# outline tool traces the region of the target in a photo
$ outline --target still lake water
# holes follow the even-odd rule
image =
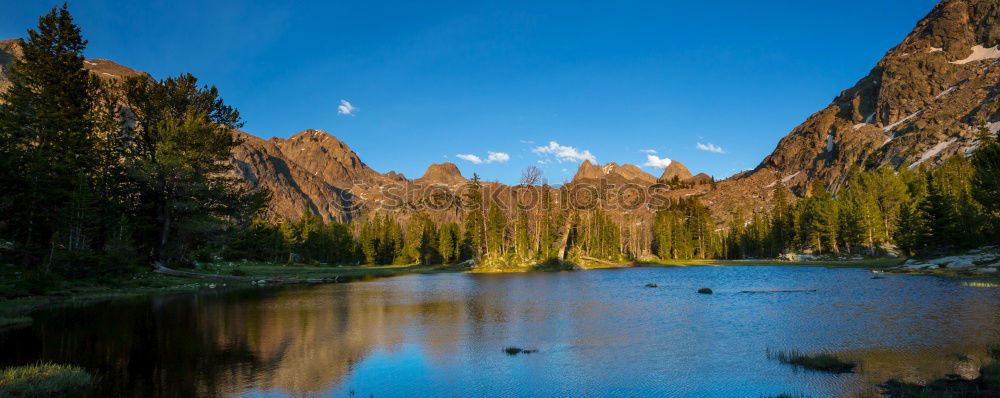
[[[480,396],[741,396],[754,397],[785,392],[802,393],[817,397],[871,395],[874,385],[894,376],[917,382],[952,372],[974,377],[988,343],[1000,340],[1000,289],[965,287],[959,282],[929,277],[890,275],[875,281],[868,270],[801,267],[661,267],[577,272],[490,275],[455,274],[413,275],[357,283],[210,291],[38,312],[34,326],[0,334],[0,366],[45,360],[82,365],[100,376],[100,385],[83,395],[96,397],[305,396],[430,396],[453,397]],[[862,362],[858,373],[837,375],[795,369],[767,358],[768,349],[826,350]],[[813,293],[739,293],[759,289],[819,289]],[[510,356],[501,351],[509,345],[540,350],[535,354]],[[712,287],[714,295],[695,294],[700,287]]]

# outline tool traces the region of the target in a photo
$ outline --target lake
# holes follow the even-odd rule
[[[554,273],[413,275],[353,283],[205,291],[40,311],[32,327],[0,333],[0,366],[45,360],[84,366],[100,378],[99,385],[81,395],[94,397],[291,396],[385,397],[390,396],[746,396],[751,397],[788,392],[823,397],[871,394],[876,384],[894,376],[920,382],[952,372],[973,377],[989,343],[1000,340],[1000,289],[965,287],[960,281],[890,274],[876,280],[868,270],[844,268],[738,267],[658,267]],[[798,369],[768,358],[768,350],[829,351],[861,362],[858,372],[838,375]],[[741,293],[741,290],[818,289],[803,293]],[[508,345],[539,350],[535,353],[510,356],[502,351]],[[696,294],[700,287],[711,287],[715,295]]]

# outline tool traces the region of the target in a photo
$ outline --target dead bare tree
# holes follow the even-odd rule
[[[520,181],[520,185],[525,186],[533,186],[537,185],[541,182],[542,176],[542,170],[536,166],[532,165],[527,167],[522,171]]]

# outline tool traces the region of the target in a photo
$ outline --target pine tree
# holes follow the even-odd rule
[[[520,258],[525,259],[533,258],[536,253],[533,253],[532,247],[529,218],[526,210],[522,209],[518,211],[516,223],[516,231],[517,231],[514,244],[517,253]]]
[[[771,236],[775,244],[776,251],[780,254],[788,249],[793,238],[794,232],[792,222],[791,208],[788,203],[787,194],[787,188],[780,180],[775,183],[772,200],[772,220]]]
[[[231,149],[239,144],[232,131],[242,125],[238,111],[224,104],[215,87],[199,87],[197,79],[189,74],[152,83],[144,76],[126,79],[123,88],[125,105],[136,114],[130,149],[129,166],[140,185],[139,194],[143,201],[152,205],[148,218],[152,228],[154,260],[163,263],[184,259],[189,247],[198,244],[201,238],[194,226],[204,230],[206,225],[217,224],[236,210],[233,204],[247,201],[243,196],[250,195],[250,191],[236,189],[240,185],[231,177],[226,177]]]
[[[1000,143],[984,122],[979,127],[979,140],[980,148],[974,152],[971,161],[975,169],[972,181],[971,193],[973,198],[982,206],[988,227],[988,232],[994,243],[1000,241]]]
[[[486,224],[486,238],[487,248],[486,253],[496,256],[504,255],[506,250],[506,238],[507,222],[505,214],[501,210],[496,202],[491,202],[488,210]]]
[[[19,42],[24,55],[11,63],[8,74],[11,87],[0,96],[0,188],[4,193],[0,203],[0,218],[10,230],[4,234],[13,238],[23,263],[52,262],[48,255],[58,250],[77,250],[84,246],[83,230],[94,201],[91,171],[96,167],[94,126],[90,119],[96,82],[83,67],[83,51],[87,43],[64,5],[39,18],[38,30],[28,30],[28,39]]]
[[[939,183],[934,179],[932,174],[927,173],[928,183],[928,195],[919,204],[920,215],[926,228],[927,233],[921,237],[920,246],[926,248],[939,248],[948,249],[953,247],[957,244],[960,233],[959,224],[959,216],[954,205],[956,199],[942,191]]]
[[[439,228],[438,251],[440,254],[443,263],[448,264],[459,257],[459,234],[458,225],[454,223],[447,223]]]
[[[485,250],[485,224],[483,214],[483,205],[482,186],[478,174],[474,174],[467,187],[467,191],[464,196],[463,201],[463,205],[465,213],[465,217],[463,247],[463,258],[480,258]]]

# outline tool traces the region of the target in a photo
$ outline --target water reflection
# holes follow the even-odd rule
[[[172,296],[40,313],[33,327],[0,334],[0,363],[17,365],[42,359],[84,365],[101,376],[101,384],[85,396],[348,396],[352,391],[361,396],[551,395],[726,396],[802,392],[818,396],[855,395],[892,376],[920,381],[950,373],[974,375],[987,343],[1000,339],[1000,300],[995,289],[967,288],[959,283],[932,278],[894,276],[874,281],[864,270],[768,267],[695,267],[616,270],[569,273],[506,275],[419,275],[348,284],[247,290]],[[766,358],[767,349],[829,350],[863,361],[858,374],[832,375],[794,370]],[[815,293],[741,295],[741,289],[820,289]],[[500,351],[508,345],[540,349],[540,353],[510,357]],[[693,291],[710,285],[717,294],[706,296]],[[651,281],[660,288],[644,288]]]

